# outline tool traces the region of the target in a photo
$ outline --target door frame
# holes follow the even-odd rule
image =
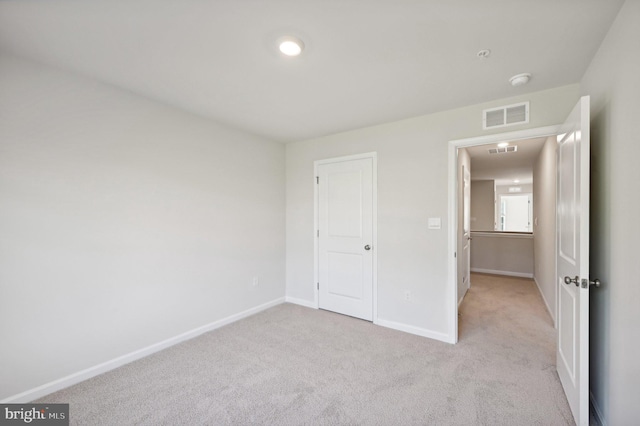
[[[377,152],[368,152],[366,153],[323,159],[314,161],[313,179],[314,191],[314,226],[313,230],[314,240],[314,307],[319,310],[319,291],[318,287],[319,279],[319,239],[318,235],[319,223],[319,192],[317,180],[318,176],[318,167],[321,165],[363,159],[372,159],[372,187],[373,193],[372,202],[373,206],[372,217],[373,222],[372,249],[373,263],[372,282],[373,323],[378,324],[377,306],[378,302],[377,269],[377,168]]]
[[[448,143],[448,251],[448,278],[447,286],[448,302],[448,323],[447,342],[455,344],[458,340],[458,310],[457,279],[457,259],[456,254],[458,250],[458,202],[457,198],[458,178],[457,149],[500,142],[506,140],[519,140],[553,136],[559,134],[561,130],[561,125],[550,126],[479,136],[461,139],[451,140]]]

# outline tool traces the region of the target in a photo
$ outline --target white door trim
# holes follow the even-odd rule
[[[457,149],[461,148],[500,142],[506,140],[518,140],[552,136],[560,133],[560,125],[550,126],[474,137],[449,141],[448,146],[448,251],[448,277],[447,288],[449,312],[448,319],[447,343],[457,343],[458,339],[457,268],[457,260],[455,256],[457,249],[458,211],[457,194]]]
[[[378,293],[377,280],[377,181],[377,151],[359,154],[318,160],[314,161],[314,227],[313,231],[314,239],[314,305],[316,309],[319,309],[319,292],[318,288],[319,276],[319,240],[317,232],[319,228],[319,192],[317,183],[318,169],[319,165],[362,159],[372,159],[373,167],[372,171],[373,175],[373,179],[372,183],[373,187],[373,254],[373,270],[372,275],[373,283],[373,323],[378,324],[377,306],[378,302],[377,297]]]

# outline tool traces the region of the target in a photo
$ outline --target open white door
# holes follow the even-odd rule
[[[471,243],[470,224],[470,192],[471,178],[470,173],[467,167],[462,166],[463,188],[462,200],[463,206],[463,225],[461,247],[462,245],[462,254],[461,258],[462,264],[462,287],[466,293],[470,286],[470,247]],[[464,296],[464,292],[462,295],[458,295],[459,299]]]
[[[373,158],[343,160],[317,165],[318,179],[318,260],[319,304],[320,308],[371,321],[373,320],[373,253],[374,219]]]
[[[582,97],[565,122],[558,137],[557,208],[557,245],[558,321],[557,370],[577,426],[589,425],[589,253],[589,193],[590,175],[589,120],[590,100],[587,96]]]

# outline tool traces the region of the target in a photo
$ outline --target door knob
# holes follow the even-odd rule
[[[565,276],[564,279],[564,283],[568,285],[569,284],[573,283],[577,286],[579,286],[579,277],[577,276],[574,278],[570,278],[569,276]]]
[[[364,248],[366,250],[370,250],[371,249],[370,245],[365,245]]]
[[[599,288],[601,284],[600,280],[598,279],[592,280],[594,281],[583,279],[582,286],[583,288],[587,288],[593,285],[594,286],[597,288]]]

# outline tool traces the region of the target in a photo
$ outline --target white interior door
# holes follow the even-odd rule
[[[462,199],[463,203],[463,216],[462,249],[462,255],[461,259],[462,263],[462,285],[465,291],[470,287],[470,245],[471,241],[470,226],[470,181],[471,179],[469,169],[463,166],[462,168],[463,182],[463,195]],[[463,295],[459,295],[460,298]]]
[[[511,232],[531,232],[531,223],[530,219],[531,215],[531,194],[523,194],[519,195],[500,195],[501,205],[501,230]]]
[[[558,138],[557,211],[557,241],[558,325],[557,370],[577,425],[589,425],[589,419],[589,266],[589,163],[590,159],[589,142],[589,97],[582,97],[567,119]]]
[[[319,303],[320,308],[371,321],[373,317],[373,243],[373,158],[364,158],[318,165],[318,257]]]

